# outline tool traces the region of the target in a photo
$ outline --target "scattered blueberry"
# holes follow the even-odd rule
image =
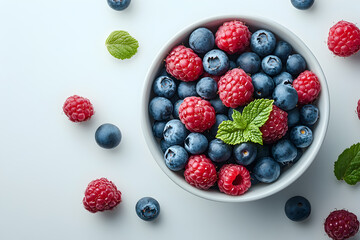
[[[279,57],[278,57],[274,55],[268,55],[262,60],[261,65],[263,71],[267,74],[271,76],[273,76],[277,75],[281,72],[282,68],[282,63]]]
[[[288,114],[288,127],[290,128],[296,125],[300,122],[300,112],[298,108],[295,108],[287,112]]]
[[[233,151],[236,163],[246,166],[251,164],[252,163],[253,163],[256,158],[257,154],[257,148],[255,144],[250,142],[246,142],[244,143],[239,144],[235,146],[234,145]]]
[[[178,96],[182,99],[183,99],[187,97],[194,96],[198,96],[196,90],[196,82],[180,82],[180,84],[178,86],[177,93],[178,91]]]
[[[168,148],[172,146],[172,145],[167,142],[163,139],[161,139],[160,144],[160,145],[162,152],[164,152],[165,153]]]
[[[298,96],[297,92],[292,85],[288,84],[281,84],[276,86],[272,95],[272,96],[274,100],[274,104],[278,107],[286,111],[290,110],[296,107],[296,105],[298,101]]]
[[[185,166],[187,162],[188,158],[188,154],[186,150],[182,147],[178,145],[174,145],[174,146],[169,147],[166,151],[164,155],[165,163],[168,168],[173,171],[178,171],[182,170]]]
[[[273,78],[275,85],[278,85],[284,83],[288,83],[292,84],[293,80],[292,75],[290,73],[286,72],[283,72],[278,75],[274,77]]]
[[[218,90],[216,81],[209,77],[204,77],[197,82],[196,87],[196,91],[199,96],[207,100],[215,98],[217,95],[217,90]]]
[[[257,30],[256,32],[252,34],[251,39],[250,45],[253,52],[257,53],[260,57],[263,57],[268,55],[272,53],[275,48],[276,44],[276,40],[275,36],[272,32],[265,30]]]
[[[282,164],[286,164],[293,161],[296,158],[297,154],[297,149],[289,140],[285,139],[282,139],[273,145],[272,150],[272,155],[275,161]]]
[[[213,48],[215,44],[215,40],[214,35],[209,29],[205,28],[202,27],[195,30],[190,34],[189,41],[190,48],[191,48],[197,53],[205,53],[209,51]]]
[[[200,154],[206,151],[206,150],[208,146],[208,141],[206,137],[202,134],[198,133],[190,133],[186,138],[184,142],[185,149],[191,154]]]
[[[296,126],[291,130],[290,135],[290,139],[296,147],[301,148],[305,148],[311,145],[313,139],[313,135],[311,129],[305,126]]]
[[[173,119],[166,123],[163,133],[164,139],[167,142],[172,145],[179,145],[183,143],[188,133],[187,129],[186,129],[184,124],[179,120],[177,119]]]
[[[157,218],[160,212],[160,206],[158,202],[158,201],[151,197],[143,197],[136,203],[135,210],[138,216],[143,220],[147,221],[151,221]]]
[[[284,63],[285,64],[288,57],[292,52],[293,49],[291,45],[288,43],[284,41],[278,41],[277,43],[273,54],[277,56],[281,59],[282,63]]]
[[[245,52],[239,56],[236,62],[238,67],[239,66],[242,69],[247,73],[253,74],[259,71],[260,69],[261,64],[261,60],[259,56],[256,53],[252,52]]]
[[[228,107],[226,107],[223,103],[220,98],[217,98],[210,100],[210,102],[214,109],[216,113],[225,114],[229,113],[228,112]]]
[[[285,213],[286,215],[290,220],[298,222],[298,221],[302,221],[308,218],[311,212],[311,205],[309,201],[305,198],[301,196],[296,196],[287,200],[286,204],[285,205]]]
[[[163,137],[163,133],[166,123],[165,121],[155,121],[152,128],[153,134],[154,136],[158,138],[162,138]]]
[[[110,149],[114,148],[119,145],[120,141],[121,141],[122,135],[118,127],[112,124],[107,123],[100,126],[99,126],[95,133],[95,139],[98,145],[103,148]]]
[[[311,104],[309,104],[304,106],[303,106],[300,111],[300,117],[301,123],[305,125],[310,126],[314,125],[317,121],[319,116],[319,111],[317,107]]]
[[[179,108],[181,104],[183,101],[183,99],[179,99],[181,100],[177,100],[174,105],[173,110],[173,117],[178,119],[179,117]]]
[[[153,86],[153,90],[156,95],[162,97],[168,98],[169,99],[174,96],[174,95],[176,92],[176,85],[174,81],[174,80],[167,76],[159,76],[154,82]]]
[[[269,157],[265,157],[258,160],[253,170],[255,176],[260,182],[267,183],[271,183],[275,181],[279,178],[280,174],[280,167],[278,163],[271,158]]]
[[[204,70],[208,73],[212,75],[219,76],[224,74],[229,68],[229,59],[225,52],[222,51],[217,49],[215,49],[206,53],[203,59],[203,64]]]
[[[286,71],[294,76],[296,76],[300,74],[302,72],[306,70],[306,62],[304,58],[299,54],[293,54],[288,57],[286,64]]]
[[[254,93],[255,97],[260,98],[265,98],[271,95],[274,89],[275,85],[273,79],[269,76],[264,73],[260,73],[262,72],[252,75],[252,82],[254,89]]]
[[[208,154],[208,155],[212,161],[217,162],[223,162],[227,160],[231,157],[232,149],[232,147],[221,140],[219,139],[214,139],[209,143]]]
[[[215,124],[211,127],[210,131],[210,135],[213,139],[217,135],[218,127],[223,121],[229,120],[229,119],[226,115],[222,114],[217,114],[216,116],[216,120]]]
[[[315,0],[291,0],[292,5],[296,8],[300,10],[304,10],[308,9],[313,5],[314,1]]]
[[[131,1],[132,0],[107,0],[108,5],[113,9],[119,11],[126,9],[129,5]]]
[[[170,119],[171,115],[173,111],[173,105],[169,99],[162,97],[156,97],[152,99],[149,105],[149,111],[150,115],[155,119],[153,120],[162,121]]]
[[[229,70],[233,69],[237,67],[237,64],[233,61],[229,61]]]

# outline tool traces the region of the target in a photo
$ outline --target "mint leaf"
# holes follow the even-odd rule
[[[250,141],[254,143],[259,143],[257,144],[263,145],[262,134],[259,128],[253,124],[249,124],[245,130],[244,131],[243,135]]]
[[[235,145],[239,143],[239,141],[242,142],[246,141],[243,136],[243,129],[240,129],[235,122],[228,120],[226,121],[224,121],[219,125],[218,130],[216,137],[216,138],[220,139],[226,143],[231,145]]]
[[[110,54],[116,58],[124,60],[124,59],[128,59],[132,57],[137,51],[139,44],[137,40],[131,36],[128,32],[124,31],[115,31],[111,33],[107,39],[105,44]]]
[[[236,110],[233,110],[233,112],[232,116],[234,124],[236,124],[236,127],[240,129],[245,129],[247,125],[247,121],[243,118],[240,112]]]
[[[244,109],[242,114],[243,118],[245,118],[248,123],[249,124],[253,124],[258,127],[260,127],[265,124],[265,123],[268,119],[271,111],[272,111],[272,108],[273,100],[263,99],[257,99],[248,104]]]
[[[351,185],[355,185],[356,183],[360,181],[360,143],[357,143],[346,149],[340,154],[337,160],[334,165],[334,171],[335,175],[338,180],[345,180],[345,182]]]

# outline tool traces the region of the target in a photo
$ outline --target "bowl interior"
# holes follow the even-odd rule
[[[167,42],[155,58],[147,74],[143,91],[142,108],[141,106],[142,125],[144,136],[150,150],[155,160],[162,170],[177,184],[184,189],[200,197],[212,200],[224,202],[242,202],[255,200],[263,198],[273,194],[285,188],[297,179],[309,166],[315,158],[324,139],[328,124],[329,116],[329,95],[328,88],[324,74],[317,60],[307,47],[297,36],[287,29],[274,21],[259,17],[231,15],[229,16],[213,17],[200,21],[189,26],[182,30]],[[152,89],[152,84],[157,75],[164,65],[164,60],[173,47],[180,44],[187,44],[190,33],[198,27],[206,27],[214,32],[223,22],[236,19],[243,21],[249,28],[252,33],[258,29],[267,29],[273,32],[276,36],[278,40],[283,40],[291,44],[296,52],[302,55],[305,59],[307,63],[307,68],[315,73],[318,77],[321,83],[322,89],[319,98],[316,103],[320,111],[320,117],[314,128],[313,134],[314,138],[313,142],[296,164],[281,174],[279,179],[275,182],[270,184],[259,184],[251,188],[244,195],[238,196],[229,196],[216,190],[207,190],[209,191],[200,190],[188,184],[181,173],[173,172],[166,167],[163,157],[163,153],[158,142],[152,134],[152,121],[148,111],[148,104],[153,96]]]

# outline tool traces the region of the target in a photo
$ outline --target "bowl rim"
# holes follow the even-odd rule
[[[328,86],[325,75],[317,59],[311,51],[300,38],[287,28],[273,20],[261,16],[237,15],[232,14],[228,15],[220,15],[204,18],[191,24],[186,26],[179,31],[164,44],[153,60],[148,70],[143,86],[141,105],[141,123],[143,135],[148,148],[157,164],[168,177],[175,183],[183,189],[199,197],[210,200],[221,202],[245,202],[257,200],[264,198],[279,192],[289,186],[299,178],[308,168],[314,160],[319,151],[327,132],[330,114],[330,99]],[[183,39],[186,34],[189,35],[190,31],[213,22],[218,21],[224,22],[230,20],[236,20],[234,19],[246,22],[260,22],[267,26],[271,26],[269,30],[279,32],[285,33],[286,37],[296,42],[296,45],[298,45],[297,52],[301,49],[301,55],[307,54],[306,62],[309,63],[309,56],[311,60],[312,70],[316,68],[316,73],[321,83],[321,97],[325,105],[321,109],[321,116],[316,131],[316,139],[314,138],[308,158],[303,164],[298,167],[296,174],[290,175],[286,181],[282,181],[273,188],[267,187],[259,194],[253,195],[245,193],[239,196],[231,196],[221,193],[221,195],[215,194],[211,192],[198,189],[192,186],[183,179],[175,177],[175,173],[166,167],[165,163],[160,161],[159,156],[159,146],[155,145],[154,141],[149,140],[154,139],[149,119],[148,110],[149,99],[151,92],[154,72],[159,70],[159,63],[165,59],[165,57],[174,46],[179,43],[179,39]],[[285,37],[281,35],[282,40]]]

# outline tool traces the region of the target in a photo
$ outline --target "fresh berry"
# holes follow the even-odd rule
[[[222,140],[214,138],[209,144],[208,153],[209,158],[213,161],[216,162],[222,162],[226,161],[231,157],[232,151],[232,146],[229,145],[223,142]]]
[[[350,22],[344,21],[340,21],[331,27],[329,32],[328,39],[327,43],[328,47],[335,55],[343,57],[347,57],[354,54],[359,51],[360,47],[360,29],[354,24]]]
[[[261,60],[259,56],[256,53],[252,52],[246,52],[244,53],[243,53],[238,57],[236,62],[238,66],[246,72],[246,73],[253,74],[259,71],[260,69],[261,64]]]
[[[181,98],[180,100],[178,100],[174,103],[173,112],[173,117],[178,119],[179,117],[179,108],[181,104],[183,101]]]
[[[292,46],[288,43],[284,41],[278,41],[274,50],[273,55],[274,55],[280,58],[283,64],[285,64],[288,57],[292,52],[293,50]]]
[[[217,95],[217,82],[211,78],[210,77],[206,77],[199,80],[196,85],[196,91],[199,96],[207,100],[215,98]]]
[[[154,82],[153,86],[153,90],[156,95],[162,97],[168,98],[169,99],[174,96],[174,95],[176,92],[176,85],[174,81],[174,80],[169,77],[165,76],[159,76]]]
[[[195,155],[197,154],[201,154],[206,151],[206,150],[208,146],[208,141],[206,137],[202,134],[198,133],[190,133],[186,138],[184,142],[184,146],[187,151],[191,154]]]
[[[213,79],[217,82],[220,80],[221,76],[212,75],[208,73],[207,73],[205,70],[201,76],[201,78],[207,77],[211,77]]]
[[[233,21],[226,22],[221,26],[220,26],[215,35],[215,42],[218,47],[229,54],[239,53],[244,51],[248,47],[250,43],[251,33],[248,28],[244,23],[240,21],[235,20]]]
[[[296,8],[300,10],[304,10],[308,9],[313,5],[314,1],[315,0],[291,0],[292,5]]]
[[[360,100],[359,98],[357,105],[356,111],[359,119],[360,119]]]
[[[225,106],[233,108],[237,108],[238,106],[242,106],[248,103],[252,100],[252,96],[254,89],[252,83],[251,77],[246,74],[242,69],[235,68],[229,71],[223,76],[221,78],[219,82],[218,81],[218,86],[219,96]]]
[[[257,148],[255,144],[250,142],[247,142],[239,144],[235,146],[234,145],[233,151],[236,163],[246,166],[251,164],[252,163],[253,163],[257,156]]]
[[[98,145],[104,148],[109,149],[115,148],[115,147],[119,145],[120,141],[121,141],[122,135],[118,127],[112,124],[106,123],[108,124],[104,124],[99,127],[98,128],[95,133],[95,139]]]
[[[185,124],[186,128],[192,132],[202,132],[206,130],[211,128],[214,124],[216,120],[215,111],[209,102],[198,97],[187,97],[180,106],[179,111],[179,115],[181,122]]]
[[[172,50],[165,60],[166,64],[166,68],[167,72],[173,76],[178,79],[186,82],[195,80],[199,78],[203,72],[203,68],[202,61],[193,51],[193,50],[182,45],[180,45],[172,49]]]
[[[251,172],[250,174],[251,186],[253,186],[261,182],[255,177],[255,175]]]
[[[286,62],[286,71],[291,74],[295,77],[304,71],[305,71],[306,67],[306,62],[304,58],[299,54],[294,54],[289,56]]]
[[[274,55],[269,55],[264,58],[263,59],[261,63],[262,70],[267,74],[271,76],[273,76],[277,75],[281,72],[282,68],[282,63],[279,57],[278,57]]]
[[[268,55],[272,53],[276,46],[276,39],[275,35],[271,32],[267,30],[257,30],[251,37],[251,42],[250,44],[252,51],[259,55],[261,57],[267,56]]]
[[[126,9],[129,5],[131,1],[132,0],[107,0],[108,5],[113,9],[119,11]]]
[[[197,96],[196,87],[197,82],[180,82],[180,85],[179,83],[177,91],[179,98],[183,99],[187,97],[196,96]]]
[[[285,213],[286,215],[290,220],[298,222],[298,221],[302,221],[306,219],[310,216],[311,210],[311,206],[309,201],[305,198],[301,196],[295,196],[289,199],[288,199],[285,205]]]
[[[300,122],[300,112],[298,108],[295,108],[287,112],[288,114],[288,127],[290,128],[296,125]]]
[[[210,100],[211,105],[213,106],[216,113],[219,114],[227,114],[228,112],[228,107],[226,107],[223,103],[220,98],[217,98]]]
[[[69,119],[70,121],[75,122],[81,122],[89,120],[92,116],[94,114],[94,110],[92,105],[90,101],[87,99],[77,95],[74,95],[68,98],[67,98],[63,106],[63,110],[65,114]]]
[[[259,159],[265,157],[271,157],[271,151],[272,145],[265,144],[261,145],[260,144],[256,144],[257,150],[257,159]]]
[[[273,79],[269,76],[264,73],[260,72],[253,75],[252,76],[252,82],[254,89],[254,96],[257,98],[265,98],[271,96],[275,86]]]
[[[197,53],[205,53],[209,51],[213,48],[215,44],[215,40],[214,35],[209,29],[205,28],[202,27],[195,30],[190,34],[189,41],[189,45],[191,49],[192,49]]]
[[[286,139],[282,139],[280,140],[272,146],[272,155],[275,161],[282,164],[286,164],[293,161],[296,158],[297,154],[297,148],[288,140]]]
[[[163,153],[164,152],[165,153],[168,148],[171,147],[171,144],[170,144],[163,139],[161,139],[160,143],[160,147]]]
[[[265,157],[259,159],[253,169],[254,174],[257,179],[261,182],[266,183],[271,183],[275,181],[279,178],[280,174],[280,168],[279,164],[270,157]]]
[[[264,142],[268,144],[273,143],[277,141],[283,137],[286,133],[288,129],[287,120],[287,113],[279,108],[277,106],[273,105],[273,109],[271,112],[267,121],[260,129],[262,133],[262,137]]]
[[[217,49],[215,49],[206,53],[203,59],[203,65],[205,72],[206,72],[212,75],[219,76],[223,75],[229,68],[229,59],[225,52],[222,51]]]
[[[135,210],[139,218],[146,221],[152,221],[156,219],[160,213],[160,206],[157,200],[151,197],[143,197],[136,203]]]
[[[244,194],[251,186],[250,174],[248,170],[243,166],[234,164],[227,164],[222,167],[219,171],[219,175],[218,186],[220,191],[225,193],[226,194],[230,195],[237,196]]]
[[[305,148],[311,145],[313,138],[312,130],[306,126],[303,126],[299,125],[301,126],[296,126],[290,130],[290,139],[291,141],[296,147],[301,148]]]
[[[314,125],[317,121],[319,117],[319,110],[315,105],[309,104],[304,106],[303,106],[300,111],[300,117],[301,123],[305,125],[310,126]]]
[[[153,120],[162,121],[170,119],[173,110],[173,106],[171,102],[171,101],[166,98],[162,97],[156,97],[152,99],[149,105],[149,111],[150,115],[155,119]]]
[[[105,178],[101,178],[92,181],[89,183],[85,191],[85,196],[83,199],[83,204],[85,209],[93,213],[100,211],[110,210],[117,206],[121,201],[121,192],[117,188],[114,183]]]
[[[340,240],[347,239],[353,236],[358,232],[359,228],[359,222],[356,215],[346,210],[336,210],[332,212],[331,212],[326,219],[324,225],[325,232],[327,233],[329,237],[335,240]]]
[[[292,110],[296,107],[298,100],[298,94],[294,87],[291,84],[285,83],[284,84],[280,84],[276,86],[272,95],[272,96],[274,100],[274,104],[280,108],[286,111]]]
[[[187,165],[186,164],[185,169],[184,176],[186,181],[191,185],[199,189],[207,190],[208,189],[214,185],[217,180],[217,174],[215,166],[205,155],[194,155],[189,158]]]
[[[274,77],[273,78],[275,85],[278,85],[284,83],[288,83],[292,84],[293,83],[293,79],[291,74],[287,72],[283,72],[278,75]]]
[[[165,128],[164,126],[163,134],[164,140],[170,144],[171,145],[181,145],[184,141],[188,133],[188,132],[184,125],[181,121],[177,119],[173,119],[166,123]]]
[[[182,147],[178,145],[175,145],[168,148],[165,153],[164,156],[165,163],[168,168],[173,171],[178,171],[182,170],[185,166],[188,160],[188,154],[186,150]]]
[[[211,127],[210,132],[211,137],[214,138],[217,134],[219,125],[224,121],[230,120],[229,119],[226,115],[222,114],[217,114],[216,116],[216,120],[215,124]]]
[[[315,100],[316,100],[321,90],[321,86],[317,76],[312,72],[307,70],[303,72],[293,81],[293,86],[296,90],[298,94],[298,104],[303,105],[311,103]]]
[[[237,67],[236,63],[233,61],[229,61],[229,70],[233,69]]]
[[[152,128],[153,134],[155,137],[159,138],[163,138],[163,133],[166,123],[165,121],[155,121]]]

